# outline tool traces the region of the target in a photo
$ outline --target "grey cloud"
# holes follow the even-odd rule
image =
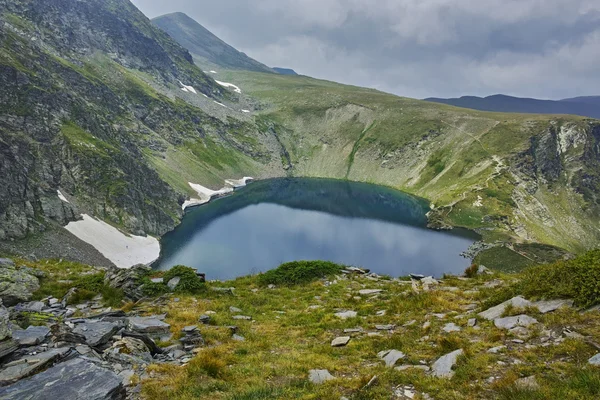
[[[166,2],[159,0],[133,0],[135,4],[150,17],[174,11],[185,12],[227,42],[267,65],[290,67],[306,75],[379,89],[409,97],[480,95],[499,93],[542,98],[559,98],[577,95],[600,94],[600,76],[597,72],[600,64],[600,2],[596,0],[296,0],[173,0]]]

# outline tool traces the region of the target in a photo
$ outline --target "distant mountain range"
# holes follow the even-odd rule
[[[577,97],[573,98],[554,101],[555,100],[543,100],[528,98],[521,98],[502,95],[494,95],[483,98],[474,96],[465,96],[458,98],[443,99],[441,98],[430,98],[424,99],[427,101],[484,111],[520,113],[555,114],[570,114],[600,119],[600,96]]]
[[[152,22],[188,50],[200,65],[207,67],[202,64],[215,65],[231,69],[238,69],[261,72],[274,72],[274,70],[263,64],[253,59],[229,45],[213,34],[193,19],[183,13],[178,12],[161,16],[153,19]]]
[[[276,67],[271,68],[276,72],[283,75],[298,75],[293,69]]]

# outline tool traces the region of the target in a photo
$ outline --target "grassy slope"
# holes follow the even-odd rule
[[[600,395],[600,370],[587,365],[587,360],[597,352],[584,338],[575,337],[545,342],[542,338],[549,335],[546,330],[557,332],[560,338],[565,328],[577,332],[593,342],[600,342],[600,312],[582,313],[575,309],[566,309],[543,315],[532,309],[507,311],[507,315],[529,314],[541,323],[531,328],[525,344],[514,343],[515,336],[495,327],[492,322],[480,320],[475,328],[467,327],[467,320],[475,315],[464,310],[474,304],[481,310],[505,300],[507,284],[521,280],[535,285],[535,279],[528,281],[525,274],[510,275],[497,274],[469,279],[447,277],[440,287],[414,293],[409,284],[387,279],[373,280],[363,277],[341,278],[301,283],[296,286],[279,285],[273,289],[265,288],[262,276],[246,277],[223,283],[208,283],[208,287],[235,287],[235,297],[210,291],[200,296],[176,294],[180,300],[163,302],[145,301],[125,305],[125,310],[145,314],[166,314],[176,343],[184,326],[196,325],[200,315],[213,310],[211,325],[201,325],[200,330],[207,343],[186,367],[165,364],[150,366],[150,377],[142,382],[142,393],[145,399],[307,399],[338,400],[342,395],[352,399],[388,399],[395,388],[412,384],[419,393],[427,393],[437,399],[592,399]],[[52,261],[26,264],[50,273],[37,296],[62,296],[70,286],[82,283],[82,300],[94,296],[94,290],[101,290],[108,302],[114,306],[122,294],[95,287],[95,275],[80,279],[79,275],[95,271],[77,264]],[[437,379],[416,370],[398,371],[385,367],[377,357],[379,351],[396,349],[405,353],[407,357],[396,364],[430,365],[440,356],[459,348],[465,349],[465,356],[459,359],[454,378],[449,380]],[[327,369],[337,378],[319,387],[308,383],[307,377],[309,369]],[[343,335],[343,329],[363,327],[364,333],[353,334],[347,347],[331,348],[330,340]],[[540,388],[529,390],[519,389],[515,384],[516,379],[535,375]],[[365,332],[374,332],[376,324],[395,324],[394,332],[380,332],[381,336],[369,336]],[[232,320],[231,306],[238,307],[254,321]],[[356,310],[357,318],[341,320],[333,315],[339,310]],[[448,334],[441,329],[450,321],[462,327],[462,331]],[[229,327],[235,324],[246,341],[233,340]],[[384,290],[380,295],[360,296],[358,291],[365,288]],[[506,284],[496,288],[485,288],[484,283],[501,278]],[[598,268],[585,278],[598,285]],[[508,347],[497,354],[488,353],[488,349],[503,345]],[[374,375],[379,378],[369,389],[364,387]],[[60,279],[72,279],[71,285],[55,282]],[[538,287],[516,286],[537,292]],[[375,315],[385,309],[385,316]],[[431,327],[422,328],[427,320]],[[434,313],[445,314],[439,319]]]
[[[474,228],[488,228],[483,235],[490,240],[511,236],[527,240],[536,240],[576,251],[595,246],[599,239],[593,220],[583,209],[585,203],[580,195],[567,188],[567,177],[561,178],[564,182],[551,189],[542,184],[534,195],[516,187],[521,178],[510,164],[516,155],[529,149],[531,138],[547,131],[552,126],[586,129],[586,119],[574,116],[552,116],[479,112],[389,95],[382,92],[303,77],[295,77],[238,71],[220,71],[219,78],[240,86],[244,92],[260,100],[265,107],[259,113],[261,119],[274,123],[294,165],[292,175],[343,178],[391,186],[427,198],[437,206],[445,221],[453,225]],[[475,206],[479,195],[482,199],[481,206]]]

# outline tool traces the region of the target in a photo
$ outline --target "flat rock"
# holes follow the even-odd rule
[[[243,342],[246,340],[243,336],[237,334],[233,334],[232,339],[236,341]]]
[[[334,315],[339,318],[344,319],[354,318],[357,316],[357,312],[348,310],[350,311],[346,311],[335,313]]]
[[[469,327],[475,327],[477,324],[477,320],[476,318],[472,318],[468,320],[467,325]]]
[[[516,316],[495,319],[494,322],[495,326],[501,329],[512,329],[516,327],[522,327],[526,328],[534,324],[537,324],[538,322],[535,318],[525,315],[520,315]]]
[[[395,329],[395,325],[389,324],[385,324],[387,325],[376,325],[375,328],[380,331],[389,331]]]
[[[386,366],[389,367],[393,367],[396,363],[399,360],[405,357],[405,355],[403,352],[396,350],[387,350],[378,353],[378,357],[383,360]]]
[[[539,385],[537,381],[535,376],[527,376],[529,377],[522,378],[515,381],[515,386],[521,389],[525,389],[532,390],[539,389]]]
[[[394,368],[396,369],[394,370],[400,371],[404,371],[408,370],[413,369],[421,370],[426,372],[430,371],[430,367],[429,366],[421,365],[402,365]]]
[[[175,290],[175,289],[179,284],[181,280],[181,278],[177,276],[175,277],[174,277],[168,281],[167,286],[170,290]]]
[[[489,320],[494,320],[501,317],[504,312],[509,305],[511,305],[516,308],[523,308],[528,307],[532,305],[532,303],[520,296],[517,296],[500,304],[489,309],[479,313],[478,315],[483,318]]]
[[[331,346],[334,347],[341,347],[346,346],[349,342],[351,338],[348,336],[344,336],[342,337],[338,337],[334,339],[331,343]]]
[[[600,353],[597,354],[589,359],[588,362],[590,364],[596,366],[600,366]]]
[[[574,301],[570,300],[551,300],[547,301],[540,301],[533,303],[533,306],[537,308],[540,313],[544,314],[555,311],[562,307],[572,307]]]
[[[231,306],[230,305],[229,310],[232,313],[242,313],[243,311],[239,308]]]
[[[487,352],[491,354],[496,354],[506,349],[506,346],[502,345],[500,346],[494,347],[489,349]]]
[[[455,374],[452,370],[458,359],[464,352],[462,349],[459,349],[443,356],[438,359],[432,366],[432,372],[433,376],[440,378],[450,378]]]
[[[54,349],[34,355],[21,357],[22,358],[7,364],[5,369],[0,372],[0,386],[4,386],[15,382],[32,375],[45,367],[52,362],[66,355],[70,350],[70,348],[66,347],[64,348]],[[1,394],[1,389],[0,392],[0,398],[5,399]],[[65,397],[57,397],[61,399]]]
[[[347,334],[358,333],[362,333],[363,331],[363,329],[361,328],[347,328],[346,330],[345,328],[343,332]]]
[[[454,323],[448,323],[441,329],[445,332],[449,333],[453,332],[457,332],[461,331],[461,328],[457,325]]]
[[[335,379],[329,372],[328,370],[310,370],[309,373],[309,381],[314,384],[321,384],[329,380]]]
[[[50,332],[49,328],[45,326],[30,326],[24,330],[14,330],[12,334],[13,338],[22,346],[31,346],[36,345],[44,341]]]
[[[169,333],[170,325],[166,323],[161,320],[160,316],[151,316],[147,317],[133,317],[129,318],[129,328],[135,332],[156,335],[165,334]]]
[[[57,365],[29,379],[22,380],[10,386],[0,389],[0,397],[4,400],[20,400],[24,399],[33,400],[60,399],[95,400],[122,400],[126,398],[126,392],[122,382],[123,378],[108,370],[97,366],[94,363],[78,358]]]
[[[232,317],[234,320],[252,320],[252,317],[250,316],[238,315],[236,315]]]
[[[363,290],[359,290],[359,294],[362,295],[369,295],[378,294],[384,291],[381,289],[361,289]]]
[[[86,322],[76,325],[72,332],[76,334],[84,335],[87,344],[92,347],[100,346],[108,342],[112,336],[116,334],[120,327],[116,323],[99,321],[94,321],[92,322]]]

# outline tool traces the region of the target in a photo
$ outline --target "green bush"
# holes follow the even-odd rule
[[[507,288],[496,296],[498,301],[509,298],[516,294],[520,294],[526,297],[544,298],[548,299],[559,298],[566,298],[573,299],[576,305],[582,307],[589,307],[600,303],[600,250],[593,250],[572,260],[556,262],[552,264],[531,267],[523,271],[521,281]]]
[[[144,296],[149,297],[157,297],[162,295],[168,292],[168,287],[163,283],[159,283],[153,282],[147,278],[143,281],[143,285],[141,289]]]
[[[175,290],[176,293],[191,294],[198,294],[206,290],[204,282],[198,277],[196,269],[180,265],[178,265],[165,272],[163,276],[164,284],[167,284],[173,277],[179,277],[180,281]]]
[[[283,264],[277,268],[266,272],[259,276],[259,284],[266,285],[272,284],[277,285],[288,285],[288,286],[307,283],[338,273],[345,267],[331,262],[321,261],[295,261]]]

